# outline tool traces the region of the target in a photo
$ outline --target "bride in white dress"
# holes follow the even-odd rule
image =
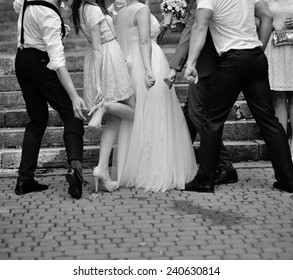
[[[185,183],[193,179],[197,169],[194,153],[187,125],[179,102],[176,95],[174,87],[170,90],[163,80],[168,75],[169,69],[168,62],[162,50],[156,43],[156,39],[160,31],[160,25],[156,18],[150,14],[149,7],[135,0],[129,0],[126,7],[119,10],[115,26],[119,42],[127,62],[134,89],[136,100],[135,114],[133,124],[126,121],[122,122],[119,135],[118,178],[120,186],[141,188],[153,191],[164,191],[172,189],[184,189]]]

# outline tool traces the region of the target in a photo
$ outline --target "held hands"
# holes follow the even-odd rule
[[[78,96],[76,96],[72,101],[73,109],[75,118],[81,119],[81,120],[85,121],[86,119],[82,112],[82,110],[86,110],[86,106],[82,98]]]
[[[167,77],[165,79],[164,77],[164,82],[168,85],[169,89],[171,89],[174,83],[176,78],[177,72],[175,69],[171,68],[169,72]]]
[[[284,23],[285,23],[285,28],[288,29],[293,29],[293,18],[291,18],[287,17]]]
[[[196,67],[188,66],[187,65],[184,76],[186,80],[187,79],[190,82],[196,84],[198,81],[198,74],[196,69],[194,68]]]
[[[152,73],[148,72],[146,72],[145,75],[145,84],[147,89],[149,89],[155,84],[155,80]]]

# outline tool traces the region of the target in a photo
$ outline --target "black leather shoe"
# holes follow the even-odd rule
[[[234,183],[238,181],[238,176],[236,171],[235,169],[233,170],[228,171],[224,170],[218,170],[215,176],[214,183],[216,185],[227,184]]]
[[[214,193],[214,186],[212,185],[204,185],[199,182],[198,182],[196,178],[195,177],[192,181],[186,184],[185,185],[185,190],[182,191],[198,192],[213,193]]]
[[[282,184],[278,182],[275,182],[273,185],[274,188],[285,191],[289,193],[293,193],[293,182],[292,182],[288,184]]]
[[[82,195],[82,182],[83,180],[79,173],[78,173],[76,169],[72,168],[70,168],[67,173],[66,175],[66,179],[69,184],[68,192],[73,198],[80,199]]]
[[[33,192],[40,192],[48,189],[48,186],[46,185],[40,184],[36,181],[34,179],[32,180],[26,181],[22,181],[18,179],[17,182],[15,189],[15,194],[18,195],[22,195]]]

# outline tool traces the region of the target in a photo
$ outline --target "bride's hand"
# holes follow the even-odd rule
[[[155,80],[152,73],[146,72],[145,77],[145,84],[147,89],[149,89],[155,84]]]
[[[171,25],[172,21],[173,15],[170,11],[169,13],[163,13],[164,18],[162,23],[163,25],[163,26],[167,27]]]

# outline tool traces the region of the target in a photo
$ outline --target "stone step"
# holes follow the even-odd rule
[[[234,162],[246,161],[269,160],[267,151],[266,146],[262,140],[257,140],[255,141],[246,141],[240,142],[226,141],[224,142]],[[68,167],[67,162],[65,150],[63,147],[59,147],[55,148],[41,148],[39,156],[38,164],[38,168],[45,168]],[[2,149],[0,152],[0,169],[14,169],[18,168],[20,160],[21,152],[21,148],[17,149]],[[85,146],[83,156],[83,167],[91,167],[96,166],[99,152],[99,146],[95,145],[93,146]],[[195,142],[194,146],[195,150],[199,145],[199,142]]]
[[[9,22],[13,21],[17,22],[18,18],[18,14],[14,12],[13,8],[12,7],[11,5],[11,9],[4,11],[0,11],[0,22]],[[11,4],[12,6],[12,3]]]
[[[11,1],[6,1],[0,4],[0,21],[4,22],[5,21],[16,21],[18,17],[18,14],[16,14],[13,8],[13,0],[9,0]],[[160,8],[160,4],[158,3],[151,3],[150,8],[152,13],[156,16],[158,15],[158,16],[162,14],[162,12]],[[68,19],[71,15],[71,10],[68,6],[67,8],[62,10],[61,14],[64,19]]]
[[[0,92],[0,109],[1,111],[10,110],[15,110],[25,108],[25,106],[21,91],[10,91],[8,92]],[[176,94],[180,103],[181,103],[185,102],[188,92],[188,84],[175,84],[175,86]],[[77,92],[78,92],[81,97],[83,93],[83,88],[77,88]],[[241,97],[238,99],[241,100]]]
[[[21,91],[9,91],[7,92],[3,91],[5,92],[0,92],[0,111],[21,109],[25,108],[25,106]],[[240,94],[236,103],[237,104],[239,105],[240,113],[238,112],[238,117],[236,118],[243,118],[250,119],[251,115],[248,107],[247,106],[245,100],[243,103],[244,98],[242,94]],[[184,83],[185,84],[178,83],[176,85],[175,83],[175,88],[177,97],[180,103],[184,103],[187,97],[188,93],[188,84]],[[77,90],[78,94],[82,97],[83,92],[83,88],[77,88]],[[236,104],[232,110],[233,115],[236,115],[237,108]]]
[[[68,168],[67,160],[66,155],[65,148],[61,147],[56,148],[41,148],[39,155],[38,162],[38,168],[57,168],[61,167]],[[20,160],[21,154],[21,149],[2,149],[0,152],[0,169],[15,169],[19,167]],[[84,168],[88,167],[92,167],[96,165],[98,160],[99,150],[99,146],[85,146],[83,153],[83,166]]]
[[[0,22],[0,34],[9,34],[11,32],[17,32],[17,22],[15,21],[9,22],[11,21],[8,21],[4,22]]]
[[[10,109],[6,109],[0,110],[0,128],[14,128],[25,127],[29,120],[29,118],[24,107],[24,103],[22,99],[23,104],[23,108],[19,108],[11,107]],[[252,116],[248,107],[245,101],[237,101],[234,105],[229,115],[228,120],[231,121],[248,120],[252,119]],[[57,112],[50,108],[49,111],[49,119],[48,126],[62,126],[62,122]],[[183,108],[185,99],[181,103]],[[21,98],[23,97],[18,97]],[[239,114],[240,111],[240,116]]]
[[[15,75],[0,75],[0,92],[17,91],[21,90],[20,89]],[[83,86],[83,73],[81,72],[74,72],[76,73],[71,73],[71,76],[74,84],[76,88],[82,88]]]
[[[262,139],[260,132],[254,120],[242,120],[238,121],[227,121],[224,126],[223,139],[231,141],[249,141],[253,139]],[[0,147],[5,148],[17,148],[21,147],[22,143],[23,135],[25,128],[0,128]],[[58,147],[63,146],[63,127],[59,126],[60,127],[48,127],[45,133],[44,138],[42,143],[42,147]],[[85,144],[86,145],[98,144],[100,137],[95,130],[89,128],[85,124],[85,134],[84,138]],[[57,115],[52,113],[50,116],[51,117],[50,121],[52,122],[54,118],[57,118]],[[62,125],[61,121],[58,125]]]
[[[0,75],[0,92],[10,92],[20,91],[20,88],[15,75],[13,74],[7,74],[3,75]],[[83,88],[83,72],[70,72],[71,77],[76,88]],[[184,69],[183,71],[178,73],[176,79],[176,84],[180,84],[187,85],[187,81],[184,77]],[[244,98],[241,94],[239,97],[240,100]],[[80,67],[82,68],[81,64]],[[187,88],[183,89],[186,90],[186,89]]]
[[[13,45],[17,43],[17,31],[12,31],[10,32],[0,33],[0,42],[3,42],[2,46],[0,45],[2,49],[2,51],[9,52],[15,51],[16,49]],[[65,50],[78,49],[83,49],[83,44],[79,41],[85,40],[83,34],[81,33],[78,35],[75,33],[73,29],[72,29],[64,42],[64,44]],[[160,45],[173,44],[175,45],[179,43],[180,35],[179,33],[169,31],[167,32],[166,32],[163,38],[160,43]],[[71,39],[77,40],[77,46],[75,46]]]
[[[84,51],[85,50],[80,50],[82,51],[69,52],[65,52],[67,69],[71,72],[81,72],[83,71]],[[1,79],[1,75],[11,75],[15,74],[15,53],[11,54],[7,53],[0,53],[0,77]]]
[[[17,91],[21,90],[20,89],[20,88],[15,75],[0,75],[0,92]],[[83,73],[81,72],[71,72],[70,74],[74,84],[76,88],[82,88],[83,86]],[[183,73],[179,73],[177,76],[177,78],[176,82],[179,83],[186,83],[186,81],[183,76]]]
[[[17,32],[17,20],[7,20],[5,21],[0,21],[0,34],[6,34],[10,32]],[[70,26],[72,31],[74,29],[73,26],[72,21],[70,19],[66,18],[64,19],[64,23]]]
[[[66,39],[63,42],[64,47],[65,51],[79,51],[84,50],[87,44],[87,40],[86,39],[81,37],[74,34],[74,31],[71,31],[70,36]],[[16,34],[9,35],[5,34],[1,36],[7,39],[9,39],[5,41],[1,39],[0,42],[0,52],[9,53],[15,53],[17,49],[17,38]],[[165,32],[167,33],[163,38],[160,43],[160,45],[168,45],[172,44],[176,45],[179,41],[180,37],[180,34],[175,32]],[[10,40],[12,37],[15,38],[13,41]]]
[[[25,128],[2,128],[0,131],[1,138],[0,141],[0,148],[20,148],[22,145],[23,136]],[[63,136],[63,127],[47,127],[42,143],[42,147],[64,147]],[[95,145],[99,144],[100,136],[95,129],[91,129],[85,124],[84,145]],[[62,125],[62,123],[59,124]]]
[[[84,50],[79,50],[81,51],[66,51],[65,53],[66,59],[66,63],[67,67],[70,72],[82,72],[83,70],[84,52]],[[0,76],[3,75],[10,75],[15,73],[15,53],[0,53]],[[162,46],[162,50],[163,50],[169,62],[170,62],[173,54],[174,54],[175,50],[175,46],[171,44],[170,46],[169,44],[167,45]]]
[[[64,49],[67,51],[79,51],[84,50],[87,44],[87,43],[86,39],[82,38],[72,38],[70,39],[66,39],[63,41]],[[0,52],[12,53],[16,53],[17,47],[17,41],[15,40],[14,42],[6,41],[1,41],[0,44]]]
[[[9,11],[13,11],[13,0],[8,0],[6,1],[1,1],[0,10],[2,12]]]
[[[16,29],[15,31],[5,32],[0,32],[0,42],[17,42],[17,38],[18,34]],[[73,29],[71,29],[67,37],[67,39],[78,39],[85,38],[82,32],[78,36]]]

